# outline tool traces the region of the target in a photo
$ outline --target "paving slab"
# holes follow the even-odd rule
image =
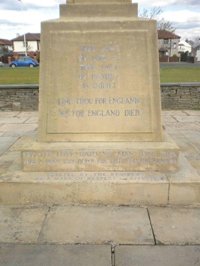
[[[27,119],[27,117],[21,117],[23,118],[13,116],[9,117],[5,116],[6,117],[0,117],[0,124],[5,124],[3,123],[7,124],[11,124],[24,123]]]
[[[10,118],[11,117],[15,117],[21,113],[17,111],[18,112],[12,111],[8,112],[10,111],[6,112],[8,111],[1,111],[0,114],[0,118],[4,118],[9,117]]]
[[[184,134],[188,141],[190,141],[191,145],[197,149],[200,154],[200,132],[196,130],[190,130],[186,132],[188,133],[186,134]]]
[[[168,122],[166,123],[175,123],[176,121],[174,117],[170,116],[162,116],[162,120],[164,123]]]
[[[29,111],[31,112],[28,111],[24,112],[26,111],[22,112],[19,112],[17,115],[17,117],[22,118],[37,117],[38,115],[38,111]]]
[[[198,110],[185,110],[185,113],[188,115],[197,116],[195,115],[200,116],[200,111]]]
[[[9,170],[10,171],[14,172],[21,169],[21,161],[20,152],[16,152],[10,151],[12,149],[12,147],[0,157],[0,182],[4,180],[8,175],[6,174]],[[2,193],[0,198],[2,199]],[[5,175],[1,175],[1,174],[5,173],[3,174]],[[13,204],[16,204],[16,200],[15,203]]]
[[[64,245],[0,245],[0,265],[3,266],[66,266],[111,266],[111,248],[109,245],[99,246],[91,245],[93,246],[85,245],[74,245],[70,246]]]
[[[137,246],[118,246],[115,250],[115,266],[200,266],[200,246],[186,246],[182,247],[178,246],[141,246],[143,247]]]
[[[179,122],[185,122],[183,123],[192,122],[200,121],[200,116],[194,115],[196,116],[189,115],[191,116],[182,116],[176,115],[175,119],[176,118]]]
[[[0,206],[0,243],[33,243],[37,242],[45,216],[48,210],[47,208],[24,208],[16,207]]]
[[[36,116],[32,116],[28,118],[25,122],[27,124],[31,124],[34,123],[32,124],[38,123],[38,117]]]
[[[16,137],[1,137],[0,140],[0,155],[1,155],[6,151],[15,143],[18,138]]]
[[[166,121],[164,124],[165,128],[167,128],[167,131],[175,131],[179,132],[181,131],[182,133],[182,130],[187,131],[187,130],[191,130],[191,128],[195,130],[198,130],[200,125],[198,121],[193,122],[189,122],[185,123],[184,121],[182,122],[176,122],[174,123]]]
[[[50,243],[72,244],[76,243],[99,244],[105,244],[109,243],[120,244],[154,244],[150,223],[148,217],[147,210],[144,208],[116,207],[89,207],[67,206],[65,207],[61,207],[53,208],[49,213],[41,234],[39,239],[41,242]]]
[[[162,208],[150,207],[149,209],[150,217],[153,229],[157,244],[168,245],[185,245],[200,244],[200,209],[194,208]]]
[[[170,134],[173,139],[180,149],[182,151],[195,151],[195,146],[194,148],[191,144],[191,141],[188,140],[183,132],[174,132]]]
[[[186,116],[187,115],[183,109],[183,111],[181,110],[166,110],[161,112],[163,113],[161,114],[168,116],[175,116],[176,118],[177,115],[182,116]]]
[[[36,128],[37,128],[37,124],[6,124],[1,127],[1,131],[5,132],[3,136],[16,136],[31,135]]]

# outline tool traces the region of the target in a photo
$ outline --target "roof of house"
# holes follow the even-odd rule
[[[27,33],[25,34],[26,38],[26,41],[40,41],[40,33]],[[21,35],[17,37],[13,39],[11,40],[13,41],[24,41],[24,35]]]
[[[180,39],[181,37],[177,35],[172,32],[165,30],[158,30],[158,39]]]
[[[180,46],[190,47],[191,48],[192,47],[191,44],[187,43],[189,42],[183,41],[181,41],[177,44]]]
[[[12,45],[12,41],[5,39],[0,39],[0,45]]]

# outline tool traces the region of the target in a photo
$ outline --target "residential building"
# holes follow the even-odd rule
[[[200,44],[196,46],[193,50],[195,58],[196,63],[197,62],[200,62]]]
[[[170,57],[177,56],[177,57],[179,56],[178,45],[179,42],[181,37],[172,32],[165,30],[158,30],[158,41],[159,51],[160,57],[165,56]]]
[[[188,52],[190,54],[192,51],[192,47],[188,42],[184,41],[180,41],[178,44],[178,52],[180,53],[184,53]]]
[[[12,40],[13,44],[13,51],[16,53],[20,54],[31,53],[35,53],[39,51],[40,51],[40,33],[27,33],[23,35],[17,37]]]
[[[5,39],[0,39],[0,62],[7,63],[9,63],[12,56],[12,49],[13,49],[12,45],[12,41]]]
[[[5,39],[0,39],[0,50],[2,51],[3,50],[12,51],[12,41]]]

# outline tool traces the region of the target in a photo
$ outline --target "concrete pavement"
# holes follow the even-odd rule
[[[33,266],[38,265],[45,266],[49,265],[56,266],[136,266],[187,266],[200,265],[200,208],[154,207],[128,207],[72,206],[54,206],[50,207],[46,206],[29,207],[11,206],[0,206],[0,266]]]
[[[200,245],[200,208],[160,207],[127,207],[123,206],[119,207],[105,206],[86,206],[66,205],[64,206],[30,206],[26,207],[20,206],[0,206],[0,224],[1,228],[0,235],[0,243],[13,244],[11,243],[22,244],[91,244],[103,245],[108,244],[112,246],[123,245]]]

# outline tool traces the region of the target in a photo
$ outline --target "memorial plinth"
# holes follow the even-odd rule
[[[174,142],[169,138],[164,142],[160,143],[160,142],[153,143],[137,142],[125,143],[121,142],[117,143],[102,143],[98,142],[92,143],[39,143],[31,139],[25,141],[25,145],[23,145],[22,158],[23,163],[22,167],[24,171],[31,172],[63,172],[67,171],[76,172],[87,171],[85,172],[116,171],[127,172],[143,171],[175,172],[178,168],[178,157],[179,153],[175,146]]]
[[[127,1],[72,1],[65,5],[60,6],[61,16],[59,20],[42,23],[40,93],[40,110],[39,141],[45,142],[70,141],[77,142],[106,141],[110,142],[121,141],[163,141],[160,113],[160,97],[159,68],[156,25],[155,21],[138,20],[137,15],[137,5]]]
[[[22,180],[27,175],[40,185],[44,176],[44,184],[48,184],[53,194],[55,182],[59,182],[59,191],[63,191],[67,188],[70,194],[63,197],[68,201],[83,203],[125,204],[129,202],[162,204],[167,201],[168,186],[167,182],[168,178],[167,174],[178,171],[179,150],[175,143],[162,132],[158,50],[156,22],[137,18],[137,5],[128,0],[71,0],[65,5],[60,5],[60,19],[42,23],[40,81],[39,133],[37,139],[22,139],[16,146],[16,150],[21,150],[21,158]],[[95,200],[97,190],[100,196]],[[92,186],[89,181],[93,181]]]

